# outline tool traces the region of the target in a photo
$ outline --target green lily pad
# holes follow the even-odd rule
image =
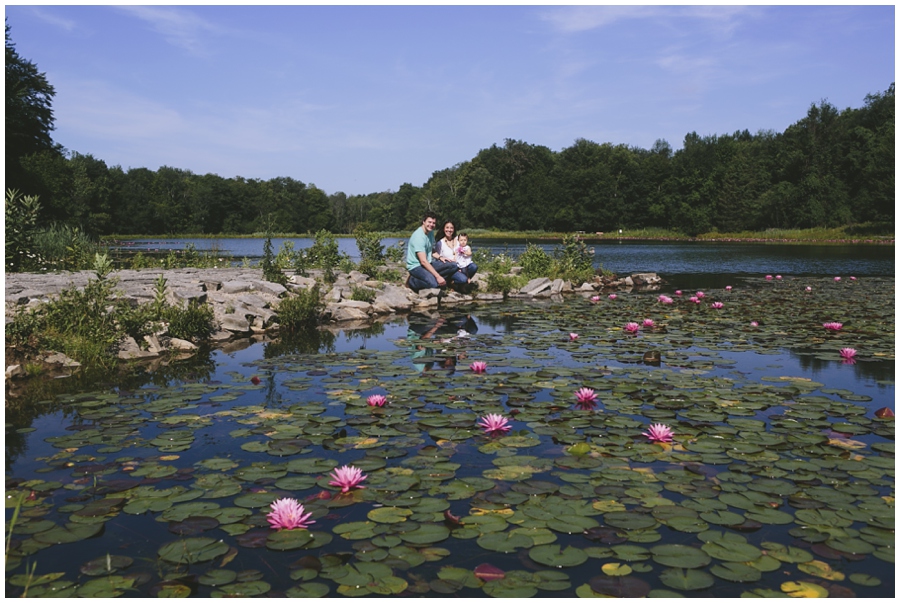
[[[534,561],[548,566],[557,568],[578,566],[587,561],[588,555],[581,549],[571,546],[562,549],[558,544],[547,544],[533,547],[529,552],[529,557]]]

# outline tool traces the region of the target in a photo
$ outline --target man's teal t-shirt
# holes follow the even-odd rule
[[[433,232],[426,234],[423,227],[419,227],[411,236],[408,243],[407,248],[406,264],[407,270],[411,270],[421,265],[417,256],[417,252],[421,251],[425,251],[426,260],[430,261],[431,256],[435,242]]]

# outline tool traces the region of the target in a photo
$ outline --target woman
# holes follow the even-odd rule
[[[440,231],[441,237],[436,240],[433,253],[433,258],[442,262],[457,262],[457,255],[458,243],[454,224],[450,221],[446,221],[442,226]]]
[[[440,239],[436,240],[432,256],[436,260],[442,262],[451,262],[455,264],[457,261],[457,252],[459,245],[457,239],[455,226],[452,221],[447,220],[442,226],[440,232],[442,235]],[[468,279],[463,271],[459,271],[454,276],[454,284],[459,285],[460,288],[468,283]]]

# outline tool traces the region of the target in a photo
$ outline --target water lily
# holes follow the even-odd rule
[[[773,278],[773,276],[771,275],[766,275],[765,278],[767,280],[772,280]]]
[[[775,278],[777,280],[782,280],[782,276],[780,275],[776,275]]]
[[[480,361],[476,361],[470,364],[470,368],[474,373],[479,374],[485,373],[487,366],[486,362]]]
[[[367,402],[369,406],[378,407],[383,407],[386,402],[386,396],[378,394],[373,394],[375,395],[371,395],[367,398]]]
[[[663,424],[651,424],[649,427],[647,432],[641,432],[652,442],[671,442],[673,438],[673,433],[671,428]]]
[[[249,380],[255,385],[259,385],[261,381],[259,377],[255,375]]]
[[[827,322],[822,325],[825,329],[829,330],[838,331],[842,329],[842,323],[838,322]]]
[[[839,282],[841,281],[841,277],[840,276],[837,276],[833,278],[835,282]]]
[[[857,351],[853,348],[842,348],[839,353],[842,358],[846,361],[854,361],[857,354]]]
[[[668,304],[672,304],[674,301],[672,298],[665,295],[661,295],[657,298],[660,303],[668,305]]]
[[[636,334],[640,328],[639,324],[635,322],[628,322],[623,328],[627,333],[632,334]]]
[[[508,419],[499,414],[488,414],[480,418],[478,425],[483,428],[486,434],[504,433],[510,430],[511,428],[508,423]]]
[[[759,325],[760,324],[756,321],[751,321],[750,326],[754,327],[758,327]]]
[[[267,519],[270,525],[274,529],[305,529],[315,521],[309,519],[313,513],[305,513],[303,505],[293,498],[282,498],[274,501],[270,506],[271,510],[267,515]]]
[[[732,290],[732,286],[729,285],[725,287],[726,292],[727,291],[731,291]]]
[[[328,476],[332,478],[329,485],[341,488],[342,493],[346,493],[352,488],[365,488],[359,484],[368,477],[357,467],[346,465],[336,469]]]
[[[808,292],[811,292],[812,291],[812,287],[810,286],[808,286],[804,289]]]
[[[855,281],[858,279],[854,276],[851,276],[849,277],[851,281]]]
[[[574,341],[578,339],[579,337],[580,336],[576,333],[569,333],[569,337],[570,341]]]
[[[895,415],[891,408],[887,407],[883,407],[883,408],[876,410],[874,414],[877,418],[888,419],[894,419]]]
[[[590,301],[596,303],[600,301],[600,297],[599,295],[595,295],[590,298]]]
[[[701,299],[705,297],[705,293],[702,291],[697,291],[696,293],[696,297],[699,299]]]
[[[701,303],[700,299],[696,296],[692,296],[689,298],[689,302],[690,301],[697,304]]]
[[[592,408],[597,399],[597,395],[593,389],[582,387],[574,393],[578,404],[583,406],[588,405]]]
[[[676,296],[680,296],[682,295],[682,291],[680,290],[676,290],[675,293]]]
[[[645,328],[651,329],[655,327],[655,322],[651,319],[648,318],[643,320],[642,326]]]
[[[608,295],[608,299],[613,300],[617,299],[617,295],[613,293]]]
[[[718,302],[714,302],[709,306],[713,309],[719,309],[723,308],[724,304],[722,302],[716,301]]]

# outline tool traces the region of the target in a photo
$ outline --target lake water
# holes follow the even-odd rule
[[[7,526],[18,496],[26,497],[13,534],[12,562],[7,564],[7,597],[23,593],[27,563],[38,562],[29,595],[138,596],[368,595],[373,596],[665,596],[726,597],[793,593],[820,596],[894,597],[894,506],[894,425],[873,415],[880,408],[894,409],[894,248],[626,242],[596,245],[598,260],[617,273],[656,271],[669,280],[665,291],[686,290],[667,306],[654,293],[624,293],[592,303],[587,297],[444,308],[436,315],[401,316],[362,331],[320,330],[294,341],[244,341],[148,372],[37,384],[6,401]],[[310,530],[271,531],[265,517],[270,501],[293,496],[313,514]],[[331,470],[346,463],[364,470],[366,488],[342,494],[328,483]],[[496,412],[511,421],[508,435],[483,435],[477,419]],[[650,423],[664,423],[674,429],[674,444],[651,444],[643,434]],[[594,390],[595,403],[576,404],[580,388]],[[220,251],[241,258],[251,247],[218,247]],[[366,404],[375,393],[388,397],[383,409]],[[625,323],[655,321],[628,336]],[[841,361],[841,348],[857,349],[855,361]],[[700,304],[687,300],[700,285],[706,288]],[[662,362],[643,361],[648,350],[660,352]],[[469,368],[475,360],[488,364],[482,375]],[[821,327],[830,320],[844,323],[838,332]],[[352,239],[337,240],[349,254]]]
[[[845,274],[873,276],[894,274],[895,250],[893,245],[786,244],[626,241],[601,241],[588,244],[595,250],[595,264],[616,273],[656,272],[667,277],[707,274],[746,275],[770,274],[795,275],[832,275]],[[245,257],[256,261],[262,256],[264,239],[257,238],[185,239],[131,240],[118,248],[127,251],[163,252],[182,250],[190,243],[202,251],[214,250],[223,255],[239,260]],[[517,257],[526,249],[526,242],[476,238],[471,241],[473,249],[486,249],[493,254],[505,253]],[[339,250],[358,262],[359,254],[354,238],[337,238]],[[285,241],[293,243],[295,249],[306,249],[315,242],[310,238],[272,239],[273,249],[276,253]],[[551,254],[559,243],[539,242],[539,246]],[[407,239],[385,238],[382,243],[387,248]]]

